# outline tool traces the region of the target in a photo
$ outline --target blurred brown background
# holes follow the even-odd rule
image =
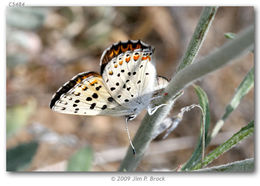
[[[158,74],[170,79],[174,73],[177,65],[186,48],[198,21],[202,7],[58,7],[52,8],[48,7],[40,8],[9,8],[6,15],[7,59],[7,148],[35,139],[40,141],[40,146],[28,170],[59,170],[59,167],[47,169],[45,167],[67,160],[77,149],[86,144],[92,148],[95,154],[95,160],[92,167],[92,171],[116,171],[126,151],[129,144],[127,135],[124,129],[125,120],[122,116],[118,118],[97,116],[93,117],[66,115],[53,112],[48,108],[51,98],[58,88],[75,75],[84,71],[99,71],[99,60],[103,51],[112,43],[132,39],[139,39],[154,46]],[[155,139],[138,169],[140,171],[174,169],[186,161],[190,156],[196,143],[199,132],[200,112],[197,108],[184,114],[184,119],[175,131],[164,142],[159,138]],[[211,116],[211,125],[214,126],[216,122],[222,115],[226,106],[232,97],[236,88],[254,64],[254,57],[252,53],[239,59],[234,63],[209,75],[197,82],[208,94]],[[223,35],[228,32],[238,33],[248,26],[254,23],[254,7],[220,7],[196,60],[198,60],[229,40]],[[214,143],[218,145],[254,118],[254,89],[242,101],[238,109],[234,111],[225,124],[220,135]],[[251,137],[216,160],[210,165],[217,165],[247,158],[254,156],[254,139]],[[189,87],[178,101],[172,110],[171,116],[176,115],[182,107],[198,102],[193,88]],[[133,138],[145,113],[143,111],[136,119],[130,122],[129,128]],[[171,139],[175,139],[175,141],[167,143]],[[217,147],[213,145],[208,150]]]

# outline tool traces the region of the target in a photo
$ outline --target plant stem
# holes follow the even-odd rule
[[[164,103],[171,99],[172,95],[174,95],[192,83],[205,75],[218,69],[225,65],[233,59],[243,55],[249,51],[253,50],[254,38],[254,26],[251,26],[241,33],[237,38],[226,43],[221,47],[216,50],[209,55],[204,58],[200,61],[190,65],[185,68],[177,73],[173,78],[168,85],[165,90],[168,94],[161,99],[162,103]]]
[[[157,125],[161,123],[171,109],[174,101],[170,101],[168,105],[160,108],[151,116],[147,113],[146,115],[142,121],[142,123],[137,132],[133,140],[133,144],[134,144],[136,150],[136,154],[134,155],[133,155],[131,147],[130,149],[129,147],[126,155],[120,166],[119,171],[131,171],[135,170],[142,158],[151,141],[152,141],[152,137],[156,128],[157,128]]]
[[[135,156],[133,156],[130,148],[128,148],[127,154],[121,164],[119,170],[122,171],[131,171],[135,170],[142,158],[144,153],[152,140],[152,136],[157,127],[163,120],[167,115],[171,109],[174,103],[172,99],[165,102],[167,106],[162,107],[155,112],[151,117],[147,114],[144,118],[141,125],[138,130],[133,141],[133,143],[137,151]],[[213,19],[217,9],[216,7],[210,8],[204,8],[199,20],[198,24],[192,37],[192,40],[189,45],[186,52],[185,51],[185,56],[180,64],[178,68],[179,70],[183,68],[187,65],[192,63],[194,61],[193,59],[196,55],[205,36],[209,26]],[[172,98],[176,95],[172,95],[171,99]]]
[[[165,96],[160,100],[160,104],[167,103],[168,105],[158,109],[157,112],[150,116],[146,114],[134,138],[133,143],[136,149],[136,154],[137,155],[133,156],[131,147],[129,148],[125,157],[120,166],[119,171],[131,171],[135,170],[142,158],[152,139],[156,126],[160,124],[167,115],[171,109],[174,103],[172,99],[177,93],[198,79],[207,74],[213,71],[218,69],[229,62],[231,60],[246,53],[247,51],[252,50],[254,41],[254,27],[252,26],[244,32],[235,39],[230,41],[214,52],[200,61],[196,63],[190,65],[185,68],[177,73],[170,82],[165,91],[169,94]]]

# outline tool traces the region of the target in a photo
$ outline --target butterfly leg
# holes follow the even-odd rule
[[[157,110],[158,109],[161,107],[167,105],[165,104],[157,105],[156,107],[156,102],[159,101],[160,97],[161,98],[163,97],[160,95],[158,96],[152,97],[150,100],[150,104],[148,106],[147,110],[149,115],[153,115]]]
[[[153,115],[160,107],[165,106],[168,104],[163,104],[153,107],[150,105],[149,104],[147,110],[149,115]]]
[[[126,122],[130,121],[136,118],[137,115],[133,114],[134,115],[130,115],[126,116]]]
[[[149,100],[152,101],[162,98],[162,96],[156,96],[154,97],[153,97]]]
[[[134,155],[136,154],[136,152],[133,144],[131,139],[128,127],[128,121],[132,120],[137,116],[135,115],[129,115],[131,116],[127,116],[126,119],[126,126],[125,124],[126,129],[125,127],[127,133],[130,144]]]
[[[168,105],[166,104],[161,104],[156,106],[156,101],[160,99],[162,96],[155,96],[157,97],[153,97],[151,100],[150,104],[148,106],[147,110],[149,115],[153,115],[160,107]],[[177,93],[172,99],[174,102],[182,95],[183,95],[184,91],[181,91]]]

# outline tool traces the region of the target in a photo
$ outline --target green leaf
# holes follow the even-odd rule
[[[33,158],[38,148],[38,142],[34,141],[33,141],[29,143],[24,143],[16,146],[13,148],[7,150],[7,160],[6,158],[7,164],[7,171],[16,171],[23,170],[29,165]]]
[[[195,30],[191,40],[187,49],[182,59],[180,64],[179,64],[177,72],[178,71],[179,71],[185,68],[185,67],[193,62],[202,44],[206,36],[208,29],[209,29],[212,22],[213,21],[218,8],[216,7],[205,7],[203,10],[198,23]]]
[[[224,122],[232,112],[232,111],[236,109],[240,103],[243,97],[253,88],[254,84],[254,66],[248,73],[240,84],[235,93],[231,101],[227,107],[226,106],[226,110],[222,117],[217,123],[214,128],[211,135],[211,138],[214,138],[218,133],[224,124]]]
[[[254,159],[252,158],[250,159],[246,159],[241,161],[237,161],[223,165],[211,167],[210,168],[200,169],[199,169],[195,171],[204,172],[253,172],[254,170]]]
[[[195,91],[198,97],[200,106],[202,110],[202,115],[200,131],[200,135],[199,140],[195,149],[191,157],[187,162],[182,168],[182,170],[189,170],[190,166],[191,167],[197,162],[204,157],[204,151],[205,147],[208,143],[208,133],[210,122],[210,116],[208,99],[207,95],[203,90],[203,89],[196,85],[194,85]]]
[[[239,86],[229,105],[227,106],[226,111],[223,117],[222,117],[224,121],[228,116],[239,104],[242,98],[253,88],[254,84],[254,66],[245,77]]]
[[[225,33],[224,36],[228,39],[235,39],[236,35],[236,34],[229,32],[227,33]]]
[[[165,90],[168,95],[163,96],[158,103],[166,104],[168,105],[158,109],[152,116],[146,114],[133,140],[133,143],[137,152],[134,157],[131,150],[129,147],[126,155],[120,165],[119,171],[125,170],[129,171],[133,171],[136,169],[149,145],[151,143],[154,132],[157,128],[156,126],[160,124],[167,115],[171,109],[174,104],[171,100],[174,95],[188,86],[193,82],[197,80],[203,76],[208,74],[220,68],[229,63],[234,59],[238,57],[247,53],[254,48],[254,26],[252,25],[247,28],[235,39],[228,42],[201,60],[196,63],[191,64],[176,73]]]
[[[7,137],[9,137],[15,133],[15,132],[21,128],[26,125],[29,118],[35,109],[36,105],[35,101],[31,100],[25,105],[17,105],[13,107],[9,108],[7,108],[6,117],[6,129]]]
[[[203,161],[196,164],[192,169],[193,170],[199,169],[206,166],[225,152],[231,149],[232,148],[245,138],[250,136],[253,134],[254,130],[254,121],[251,121],[247,126],[243,127],[240,131],[235,134],[229,139],[226,142],[221,145],[220,145],[210,153],[207,155]]]
[[[68,162],[67,169],[67,171],[89,171],[91,167],[91,164],[93,160],[93,153],[91,148],[87,147],[84,147],[79,150],[73,155],[70,158]]]

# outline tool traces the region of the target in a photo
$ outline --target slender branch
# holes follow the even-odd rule
[[[162,121],[167,115],[171,109],[174,103],[172,99],[177,93],[198,79],[207,74],[213,71],[218,69],[233,59],[246,53],[247,51],[252,50],[254,41],[254,27],[252,26],[241,34],[235,39],[230,41],[214,52],[200,61],[196,63],[190,65],[185,68],[177,73],[170,82],[165,91],[169,94],[165,96],[160,100],[160,104],[167,103],[168,105],[160,108],[152,116],[146,115],[143,120],[141,125],[138,130],[133,141],[133,143],[136,149],[136,154],[137,155],[133,156],[131,148],[128,148],[127,154],[122,162],[120,166],[119,171],[131,171],[135,170],[142,158],[152,139],[152,137],[157,125],[159,125]]]
[[[135,170],[142,158],[151,141],[152,141],[152,137],[156,128],[157,128],[157,125],[161,123],[171,109],[173,104],[172,100],[167,106],[162,107],[158,109],[156,113],[155,113],[151,116],[147,113],[143,120],[141,125],[138,130],[133,140],[133,144],[134,144],[136,150],[136,154],[134,156],[131,149],[129,147],[125,157],[120,166],[119,172],[120,171],[131,171]]]
[[[248,28],[235,39],[230,41],[226,43],[220,48],[216,50],[206,57],[200,61],[196,63],[192,64],[188,66],[184,69],[178,72],[173,78],[168,85],[165,90],[169,95],[163,97],[162,102],[166,102],[171,99],[172,95],[174,95],[198,79],[211,72],[220,68],[225,65],[233,59],[243,55],[249,51],[253,49],[254,39],[254,26],[251,26]]]

